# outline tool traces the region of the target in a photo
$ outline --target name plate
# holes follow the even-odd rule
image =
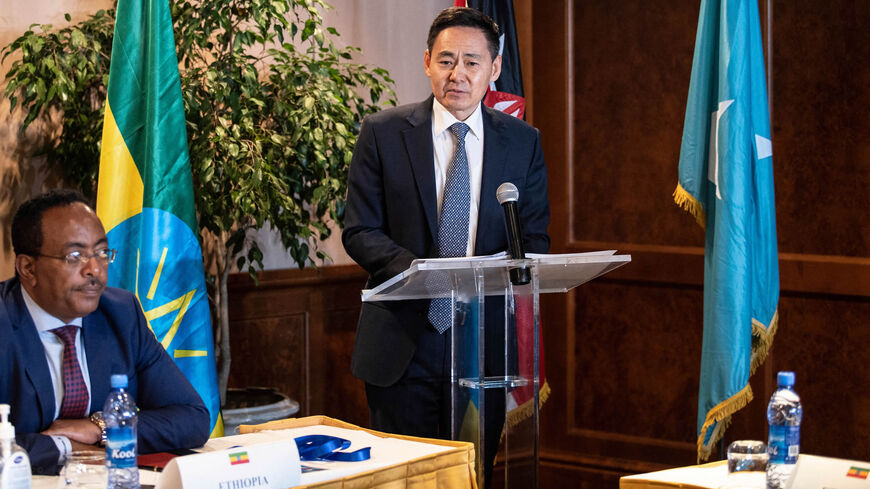
[[[155,489],[180,489],[184,488],[221,489],[283,489],[300,484],[301,472],[298,450],[295,440],[290,439],[173,458],[166,466],[160,476]]]

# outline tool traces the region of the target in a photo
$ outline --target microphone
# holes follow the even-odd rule
[[[517,203],[519,196],[519,192],[515,185],[509,182],[505,182],[498,187],[496,196],[499,203],[503,207],[505,214],[505,220],[507,228],[511,259],[524,259],[525,255],[523,245],[522,230],[517,209]],[[525,266],[509,269],[511,283],[515,285],[524,285],[530,283],[530,270]]]

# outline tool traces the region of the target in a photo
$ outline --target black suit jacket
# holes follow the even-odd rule
[[[438,225],[432,134],[432,96],[427,101],[386,110],[369,116],[363,121],[350,168],[343,243],[348,254],[370,274],[367,286],[371,288],[406,270],[414,259],[432,257]],[[496,200],[496,188],[504,182],[512,182],[520,192],[518,207],[523,230],[525,250],[545,254],[549,248],[549,207],[547,195],[547,174],[538,130],[518,119],[486,107],[482,107],[484,135],[483,166],[479,210],[474,255],[486,255],[506,250],[508,246],[503,210]],[[390,386],[399,379],[407,367],[416,349],[417,338],[427,323],[428,301],[401,301],[397,302],[363,303],[356,336],[351,371],[358,377],[373,385]],[[486,344],[503,344],[503,329],[487,328]],[[503,302],[487,299],[487,311],[503,311]],[[488,355],[487,367],[498,363],[494,355]]]
[[[97,310],[83,318],[81,332],[87,359],[91,390],[91,412],[100,411],[110,389],[110,375],[126,374],[129,380],[128,391],[133,395],[139,409],[138,424],[138,449],[140,454],[203,446],[211,431],[209,414],[202,400],[148,328],[137,299],[130,293],[121,289],[107,288],[100,299]],[[58,450],[52,439],[39,433],[49,427],[54,420],[56,404],[50,373],[43,345],[22,297],[20,281],[14,278],[0,284],[0,341],[3,351],[0,361],[0,403],[11,404],[11,420],[16,429],[16,441],[29,452],[34,472],[52,473],[57,471]]]

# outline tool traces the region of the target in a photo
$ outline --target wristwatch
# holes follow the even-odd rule
[[[89,416],[89,420],[99,428],[101,432],[100,438],[99,445],[105,447],[107,438],[106,435],[106,425],[101,411],[96,411]]]

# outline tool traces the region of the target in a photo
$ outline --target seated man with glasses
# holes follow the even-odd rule
[[[202,400],[149,329],[137,298],[127,291],[106,287],[108,267],[117,252],[110,247],[102,224],[83,196],[71,191],[53,191],[21,204],[13,219],[11,235],[15,255],[15,277],[0,283],[0,403],[10,403],[17,442],[29,452],[34,473],[55,473],[72,450],[97,450],[106,437],[100,410],[109,393],[111,374],[127,374],[130,391],[138,405],[138,442],[139,454],[197,447],[207,440],[210,430],[209,414]]]

